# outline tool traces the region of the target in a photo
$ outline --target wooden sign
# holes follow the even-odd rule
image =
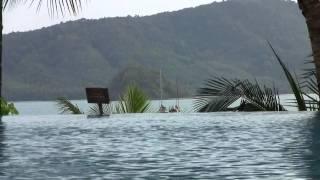
[[[86,92],[88,103],[106,104],[109,104],[110,102],[109,94],[108,92],[108,88],[86,88]]]

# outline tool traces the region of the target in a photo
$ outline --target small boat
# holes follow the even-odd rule
[[[171,107],[169,111],[170,113],[174,113],[181,112],[179,107],[180,106],[176,105],[172,107]]]
[[[167,113],[167,110],[165,106],[162,105],[161,104],[158,112],[161,113]]]
[[[180,106],[178,105],[180,105],[179,96],[179,94],[178,81],[176,78],[176,87],[177,87],[176,91],[177,89],[176,94],[177,92],[176,97],[177,95],[176,101],[176,105],[171,107],[169,110],[170,113],[174,113],[181,112]]]
[[[167,113],[167,110],[165,106],[164,107],[162,100],[163,102],[163,96],[162,81],[162,71],[160,68],[160,84],[159,82],[160,88],[160,107],[158,112],[161,113]]]

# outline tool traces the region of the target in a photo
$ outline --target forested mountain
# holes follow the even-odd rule
[[[127,67],[114,76],[114,78],[109,85],[110,87],[110,94],[113,99],[118,98],[119,92],[124,92],[128,85],[135,85],[139,87],[143,87],[145,92],[151,97],[155,98],[160,99],[160,93],[161,95],[160,86],[160,72],[144,67],[131,65]],[[190,96],[192,93],[192,91],[187,89],[182,85],[177,82],[175,78],[173,79],[167,79],[166,75],[162,74],[161,80],[162,84],[163,98],[165,99],[169,98],[173,98],[177,96],[182,97]]]
[[[118,83],[122,83],[121,87],[125,85],[119,77],[134,65],[134,69],[140,66],[139,71],[133,70],[134,74],[143,73],[155,83],[159,83],[159,77],[155,75],[150,76],[150,71],[159,72],[160,69],[173,87],[177,78],[181,87],[189,93],[183,93],[190,96],[195,89],[206,79],[214,75],[241,78],[256,78],[264,82],[274,83],[285,93],[287,89],[280,67],[273,58],[272,53],[267,45],[266,40],[271,42],[289,66],[297,71],[311,52],[304,20],[296,3],[290,1],[274,0],[230,0],[219,3],[215,3],[173,12],[169,12],[143,17],[129,17],[107,18],[96,20],[81,20],[64,23],[35,31],[11,33],[4,36],[4,94],[6,98],[13,100],[38,100],[53,99],[59,96],[66,96],[72,99],[84,98],[84,88],[88,86],[96,86],[109,87],[113,90],[112,94],[116,97],[120,90]],[[159,88],[154,84],[142,83],[141,74],[126,76],[126,82],[139,82],[152,98],[157,98],[154,88]],[[173,97],[176,93],[168,90],[167,97]]]

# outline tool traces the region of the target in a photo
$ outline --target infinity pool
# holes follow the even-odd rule
[[[291,179],[320,179],[320,116],[313,113],[286,112],[288,113],[223,113],[201,114],[165,114],[113,115],[109,118],[95,119],[88,119],[84,116],[27,116],[7,117],[3,118],[0,128],[0,179],[121,179]]]

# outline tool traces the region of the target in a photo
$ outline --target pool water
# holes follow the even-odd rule
[[[313,113],[285,112],[287,113],[217,113],[199,114],[195,113],[177,114],[145,114],[113,115],[109,118],[93,119],[88,119],[84,116],[26,116],[4,117],[0,126],[0,179],[159,179],[316,179],[320,179],[320,115]]]

